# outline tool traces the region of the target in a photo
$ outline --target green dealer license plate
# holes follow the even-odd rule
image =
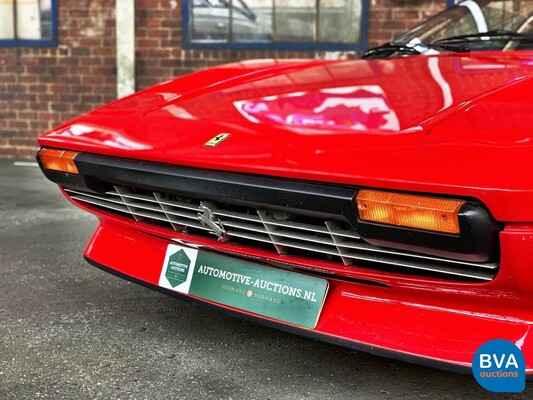
[[[312,329],[316,326],[328,288],[327,280],[289,271],[264,266],[230,257],[178,245],[168,245],[159,281],[159,286],[178,292],[187,294],[296,325]]]

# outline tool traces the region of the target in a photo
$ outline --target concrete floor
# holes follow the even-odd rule
[[[395,399],[490,398],[494,397],[480,388],[471,376],[450,373],[373,356],[287,334],[184,303],[114,277],[87,265],[82,259],[82,251],[96,224],[95,218],[77,209],[65,200],[54,185],[44,179],[37,168],[14,166],[12,161],[0,161],[0,399],[271,399]],[[533,391],[530,385],[526,394],[509,398],[533,397]]]

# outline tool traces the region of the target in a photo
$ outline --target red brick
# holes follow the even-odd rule
[[[10,146],[19,147],[30,147],[30,148],[35,146],[35,140],[34,138],[28,139],[24,139],[17,138],[13,139],[9,139],[9,144]]]

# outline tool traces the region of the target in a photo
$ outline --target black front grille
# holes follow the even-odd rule
[[[492,262],[471,262],[376,246],[364,241],[342,215],[329,214],[325,217],[307,210],[296,211],[292,208],[270,207],[255,207],[207,198],[201,200],[189,196],[116,184],[104,184],[108,188],[103,193],[77,188],[64,189],[72,199],[106,211],[117,213],[139,221],[161,225],[180,232],[211,237],[217,236],[222,240],[270,250],[287,257],[295,255],[341,263],[347,266],[353,265],[403,274],[436,276],[454,280],[489,281],[495,277],[499,264]]]
[[[42,169],[48,179],[62,186],[73,200],[100,209],[150,224],[156,224],[179,232],[210,237],[215,234],[222,240],[268,250],[287,259],[287,263],[299,264],[294,256],[308,257],[307,266],[314,260],[326,260],[348,266],[354,266],[409,275],[437,277],[452,280],[483,282],[493,280],[499,270],[499,233],[502,228],[492,217],[484,205],[475,199],[466,199],[459,213],[461,231],[458,236],[359,221],[354,203],[359,188],[351,186],[195,168],[82,153],[75,160],[79,175],[73,175]]]

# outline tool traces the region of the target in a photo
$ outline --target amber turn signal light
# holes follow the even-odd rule
[[[370,190],[360,190],[356,199],[360,220],[424,230],[453,234],[460,234],[458,213],[464,201],[444,199]]]
[[[39,157],[42,164],[43,168],[48,170],[64,172],[70,174],[80,174],[74,162],[75,157],[80,153],[70,151],[51,149],[43,148],[39,153]]]

